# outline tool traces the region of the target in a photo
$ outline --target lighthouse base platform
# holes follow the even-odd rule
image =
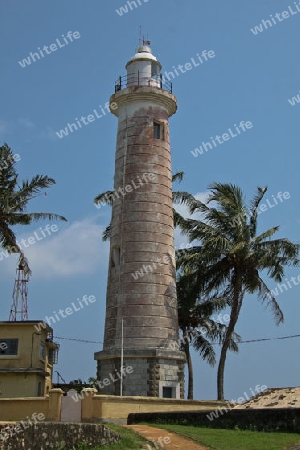
[[[158,348],[141,350],[133,349],[124,349],[123,356],[123,364],[121,369],[121,352],[116,350],[108,351],[106,350],[95,353],[94,357],[97,361],[97,377],[100,394],[109,395],[114,395],[137,396],[167,398],[180,399],[184,397],[184,374],[185,356],[184,352]],[[122,381],[122,393],[121,390],[121,379]]]

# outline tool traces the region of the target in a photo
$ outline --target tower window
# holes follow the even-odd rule
[[[163,124],[158,122],[154,122],[153,124],[154,136],[155,139],[163,139]]]

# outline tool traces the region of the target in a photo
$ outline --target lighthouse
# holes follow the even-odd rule
[[[172,194],[172,180],[169,123],[169,118],[177,111],[177,101],[172,92],[172,84],[161,75],[162,66],[153,54],[148,42],[143,42],[126,65],[127,75],[119,77],[115,85],[115,92],[110,99],[110,110],[118,119],[112,211],[104,341],[103,350],[96,353],[98,385],[102,394],[175,398],[179,399],[184,397],[184,374],[185,354],[179,350],[178,323]]]

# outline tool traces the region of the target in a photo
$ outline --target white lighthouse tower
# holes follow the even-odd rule
[[[115,159],[114,194],[112,212],[104,342],[103,350],[94,355],[98,363],[97,376],[99,381],[108,380],[101,390],[102,394],[184,398],[184,369],[185,357],[178,347],[178,322],[175,273],[174,229],[173,222],[171,157],[168,119],[177,111],[177,101],[172,92],[172,85],[161,76],[161,66],[148,45],[141,45],[126,66],[127,75],[118,79],[110,100],[111,112],[118,117],[118,129]]]

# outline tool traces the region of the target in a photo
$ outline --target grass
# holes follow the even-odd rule
[[[182,425],[148,424],[152,426],[163,429],[191,438],[204,446],[208,447],[212,450],[283,450],[288,446],[300,442],[300,434],[292,433],[268,432],[261,432],[237,430],[213,429]],[[98,447],[88,450],[141,450],[147,441],[129,429],[113,424],[104,424],[121,435],[122,439],[118,442],[110,445]],[[83,444],[79,444],[76,450],[87,450],[88,448]],[[169,447],[166,444],[165,450]]]
[[[268,432],[261,432],[237,430],[213,429],[182,425],[148,424],[156,427],[168,430],[193,439],[199,443],[212,449],[213,450],[283,450],[288,446],[300,442],[300,434],[292,433]]]
[[[118,425],[105,423],[104,425],[120,434],[123,437],[120,441],[112,444],[99,447],[92,448],[88,447],[83,444],[78,445],[76,450],[141,450],[142,448],[147,442],[146,440],[129,429],[123,427]]]

